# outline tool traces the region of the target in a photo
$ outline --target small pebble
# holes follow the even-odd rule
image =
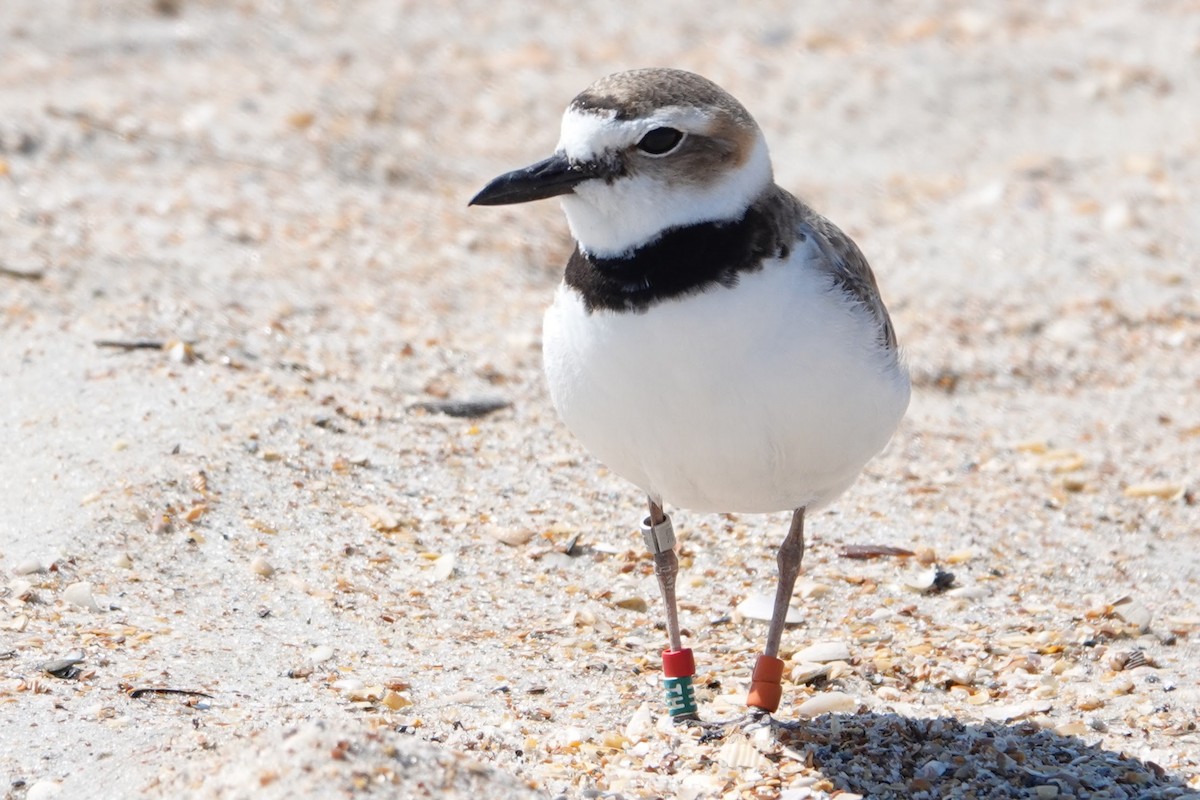
[[[648,603],[643,597],[629,597],[615,601],[614,605],[620,608],[645,613],[648,609]]]
[[[263,556],[259,556],[253,559],[250,566],[253,571],[260,576],[265,577],[269,577],[274,574],[275,569]]]
[[[69,604],[89,609],[95,611],[99,611],[100,607],[93,595],[92,590],[92,586],[90,582],[78,582],[70,585],[65,588],[62,594],[62,599]]]
[[[133,567],[133,561],[127,552],[120,552],[112,560],[112,564],[117,567],[123,569],[128,569]]]
[[[1119,202],[1111,205],[1105,210],[1102,219],[1102,223],[1105,229],[1112,231],[1124,230],[1133,227],[1135,220],[1134,213],[1128,203]]]

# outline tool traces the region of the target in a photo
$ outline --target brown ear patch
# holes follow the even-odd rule
[[[718,182],[740,167],[748,160],[757,140],[757,128],[748,128],[720,113],[706,132],[688,134],[678,149],[659,159],[648,160],[630,157],[628,161],[644,174],[656,174],[673,184],[706,187]]]

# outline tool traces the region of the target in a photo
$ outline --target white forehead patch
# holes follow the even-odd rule
[[[560,138],[556,150],[565,153],[571,160],[588,161],[605,152],[623,149],[638,141],[649,131],[659,127],[671,127],[687,132],[706,132],[712,121],[712,116],[696,108],[677,106],[671,106],[656,110],[652,115],[632,120],[616,120],[616,110],[594,111],[581,111],[569,108],[563,116]]]

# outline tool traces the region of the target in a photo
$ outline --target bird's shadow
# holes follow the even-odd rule
[[[1162,767],[1027,723],[1004,724],[992,722],[970,723],[948,717],[912,718],[893,713],[860,713],[845,715],[827,715],[811,721],[781,725],[777,741],[820,772],[839,789],[872,798],[955,797],[1022,798],[1049,796],[1053,790],[1036,788],[1055,786],[1057,797],[1154,798],[1200,797],[1189,789],[1184,777],[1170,775]]]

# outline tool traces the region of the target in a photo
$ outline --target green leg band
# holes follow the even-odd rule
[[[665,691],[668,710],[672,717],[697,714],[697,708],[694,689],[691,676],[682,677],[664,678],[663,683]]]

